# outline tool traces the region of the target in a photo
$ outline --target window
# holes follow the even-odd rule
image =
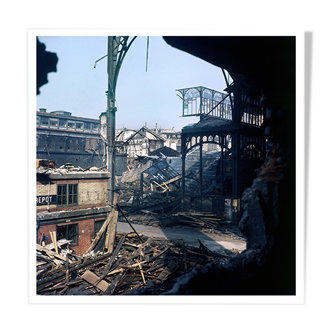
[[[78,243],[78,236],[79,234],[78,225],[77,223],[75,224],[71,224],[59,226],[58,225],[56,229],[57,235],[57,240],[63,239],[72,240],[72,243],[70,244],[77,245]]]
[[[37,127],[40,126],[40,117],[37,116],[37,121],[36,124],[37,122]]]
[[[58,125],[58,119],[50,119],[50,126],[53,127],[57,127]]]
[[[69,120],[67,124],[69,130],[70,129],[74,129],[75,127],[75,122],[69,122]]]
[[[83,123],[77,122],[76,123],[76,129],[83,130]]]
[[[59,119],[59,127],[62,128],[66,128],[66,120],[62,119]]]
[[[94,223],[94,231],[95,237],[96,235],[99,231],[103,225],[105,221],[104,219],[102,220],[95,220]]]
[[[84,123],[84,129],[87,130],[91,130],[91,123]]]
[[[41,119],[41,125],[44,126],[48,126],[48,119],[49,121],[48,117],[43,117],[39,118]]]
[[[58,206],[62,206],[77,205],[78,203],[78,184],[58,184],[57,187],[57,204]]]
[[[94,124],[93,122],[92,127],[93,132],[94,131],[98,131],[98,124]]]

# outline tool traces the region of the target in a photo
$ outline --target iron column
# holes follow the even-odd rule
[[[107,67],[108,75],[108,83],[107,106],[107,126],[108,156],[108,169],[111,176],[108,182],[108,205],[113,206],[114,201],[115,179],[115,114],[116,110],[115,105],[115,92],[114,81],[116,61],[116,54],[114,54],[115,44],[115,37],[109,36],[108,39],[108,63]]]

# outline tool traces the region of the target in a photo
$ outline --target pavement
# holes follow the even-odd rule
[[[231,237],[216,233],[205,233],[197,229],[183,227],[179,228],[170,228],[162,229],[161,227],[132,224],[137,233],[154,238],[165,238],[171,240],[178,240],[180,239],[190,246],[199,247],[198,238],[210,251],[223,253],[225,249],[237,252],[241,252],[246,249],[246,240],[237,239],[232,239]],[[125,222],[118,222],[117,227],[117,233],[132,233],[133,231],[129,224]]]

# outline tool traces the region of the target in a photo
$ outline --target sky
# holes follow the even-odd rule
[[[181,117],[182,111],[182,101],[177,95],[176,89],[198,86],[204,86],[221,92],[225,87],[223,76],[220,68],[210,64],[205,61],[170,46],[161,37],[155,36],[149,37],[148,62],[146,72],[147,36],[139,36],[133,43],[126,55],[119,74],[116,91],[116,105],[118,110],[116,114],[116,128],[123,128],[138,129],[146,124],[150,128],[174,129],[178,131],[184,126],[198,121],[198,117]],[[37,97],[37,109],[46,107],[47,111],[61,110],[70,111],[72,115],[97,119],[101,113],[106,110],[107,102],[105,91],[107,91],[107,57],[98,62],[95,69],[94,62],[107,54],[107,37],[61,36],[39,36],[39,40],[46,45],[46,50],[58,54],[57,72],[48,74],[48,84],[41,87],[40,93]]]

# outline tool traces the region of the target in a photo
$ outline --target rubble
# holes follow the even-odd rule
[[[226,263],[229,258],[236,256],[237,252],[224,249],[218,252],[212,251],[197,238],[197,246],[190,245],[183,240],[175,240],[143,236],[135,230],[134,224],[140,223],[139,218],[149,225],[163,228],[190,227],[199,227],[202,232],[214,232],[222,230],[227,237],[227,228],[233,227],[225,221],[220,220],[214,215],[210,213],[179,213],[171,215],[157,214],[147,210],[142,210],[138,213],[127,217],[118,203],[115,209],[111,212],[84,255],[78,257],[68,248],[58,251],[58,247],[70,246],[70,241],[62,240],[57,241],[54,233],[52,237],[52,245],[44,246],[37,244],[36,250],[37,256],[37,295],[134,295],[138,292],[152,292],[156,294],[160,294],[171,290],[177,282],[178,278],[208,264],[219,266]],[[126,234],[115,232],[118,216],[129,224],[133,232]],[[119,199],[116,194],[115,202]]]
[[[52,161],[47,161],[50,163],[48,164],[47,165],[45,161],[43,163],[39,162],[36,169],[37,174],[72,174],[84,172],[87,173],[94,173],[107,172],[106,167],[107,166],[98,167],[92,166],[85,169],[79,166],[75,166],[69,163],[68,163],[57,168],[54,165]]]
[[[181,180],[181,175],[166,162],[166,158],[154,156],[150,156],[145,158],[133,168],[124,173],[118,180],[117,190],[120,196],[120,201],[121,207],[131,211],[136,211],[146,209],[156,212],[162,212],[174,210],[180,205],[181,194],[179,181]]]
[[[147,287],[159,292],[163,292],[172,288],[178,277],[191,271],[196,267],[210,263],[219,264],[229,258],[210,251],[201,243],[199,248],[187,247],[182,240],[173,241],[160,239],[148,238],[141,235],[142,243],[135,233],[125,234],[116,234],[115,248],[113,253],[107,252],[100,252],[81,257],[69,255],[61,258],[56,254],[44,255],[50,251],[37,244],[37,295],[127,295],[132,294]]]
[[[140,224],[162,228],[195,228],[204,233],[219,233],[226,237],[244,240],[242,236],[230,222],[212,213],[178,212],[181,201],[181,191],[179,182],[182,176],[168,165],[164,157],[148,157],[136,166],[116,179],[117,185],[113,209],[94,238],[85,254],[78,256],[70,248],[70,242],[63,239],[57,241],[55,232],[50,232],[52,243],[46,246],[37,243],[37,265],[37,295],[133,295],[143,292],[161,294],[171,290],[177,282],[178,278],[208,264],[215,266],[223,265],[230,258],[236,256],[239,252],[224,249],[217,251],[211,251],[204,243],[197,238],[196,245],[189,244],[183,240],[175,240],[145,236],[135,231],[135,224]],[[74,173],[78,170],[71,165],[64,165],[56,169],[42,169],[41,172]],[[128,234],[116,232],[118,220],[129,224],[133,232]],[[79,172],[103,172],[104,168],[92,167]]]

